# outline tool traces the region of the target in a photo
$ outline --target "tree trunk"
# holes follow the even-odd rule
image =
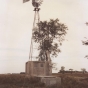
[[[45,57],[46,61],[50,61],[50,53],[47,49],[45,52],[46,58]]]

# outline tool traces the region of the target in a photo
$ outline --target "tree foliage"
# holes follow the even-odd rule
[[[70,68],[69,70],[71,73],[72,75],[73,69]]]
[[[83,45],[86,45],[87,47],[88,43],[88,40],[84,41],[82,41]],[[85,58],[88,58],[88,55],[86,55]]]
[[[88,45],[88,40],[84,41],[82,41],[83,45]]]
[[[63,66],[61,66],[60,72],[64,74],[65,70],[65,67]]]
[[[40,50],[39,57],[41,58],[45,58],[45,56],[47,56],[46,53],[47,55],[46,51],[47,52],[51,54],[51,56],[55,56],[56,57],[60,51],[59,46],[62,45],[62,41],[64,40],[64,36],[68,33],[66,32],[67,30],[67,26],[64,24],[60,23],[58,19],[53,20],[55,19],[50,19],[50,21],[41,21],[37,24],[38,28],[34,28],[33,31],[33,38],[35,42],[39,43],[38,51],[39,50]]]
[[[88,40],[84,41],[83,39],[82,44],[87,46],[88,44]],[[88,58],[88,55],[86,55],[85,58]],[[88,22],[86,22],[87,27],[88,26]],[[85,38],[86,38],[86,37],[85,36]]]
[[[82,72],[85,73],[86,71],[86,69],[85,68],[81,68]]]
[[[61,71],[65,71],[65,67],[63,66],[61,66]]]

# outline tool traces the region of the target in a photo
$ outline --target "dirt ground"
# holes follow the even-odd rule
[[[68,73],[70,74],[65,73],[67,74],[55,73],[51,74],[54,76],[61,77],[61,86],[55,85],[54,85],[50,87],[46,87],[43,82],[42,84],[40,81],[40,79],[33,77],[29,77],[25,75],[21,74],[1,74],[0,77],[0,88],[88,88],[88,74],[72,74]]]

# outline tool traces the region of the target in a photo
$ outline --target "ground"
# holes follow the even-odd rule
[[[77,74],[77,73],[72,74],[68,73],[70,74],[65,73],[67,74],[55,73],[51,74],[54,76],[58,76],[61,77],[61,83],[62,81],[61,86],[55,85],[54,85],[50,87],[45,87],[45,85],[39,81],[41,80],[39,79],[34,77],[30,77],[23,74],[1,74],[0,77],[0,88],[88,88],[88,73],[84,74],[80,73]]]

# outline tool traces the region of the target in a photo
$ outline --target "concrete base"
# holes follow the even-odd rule
[[[55,84],[61,85],[61,78],[60,77],[50,76],[35,76],[39,78],[40,78],[42,83],[45,83],[46,86],[56,85]]]
[[[51,75],[52,73],[52,67],[50,66],[50,62],[48,61],[29,61],[27,62],[26,63],[26,68],[25,71],[26,69],[25,73],[28,75],[33,76],[40,76],[43,75],[41,76]]]

